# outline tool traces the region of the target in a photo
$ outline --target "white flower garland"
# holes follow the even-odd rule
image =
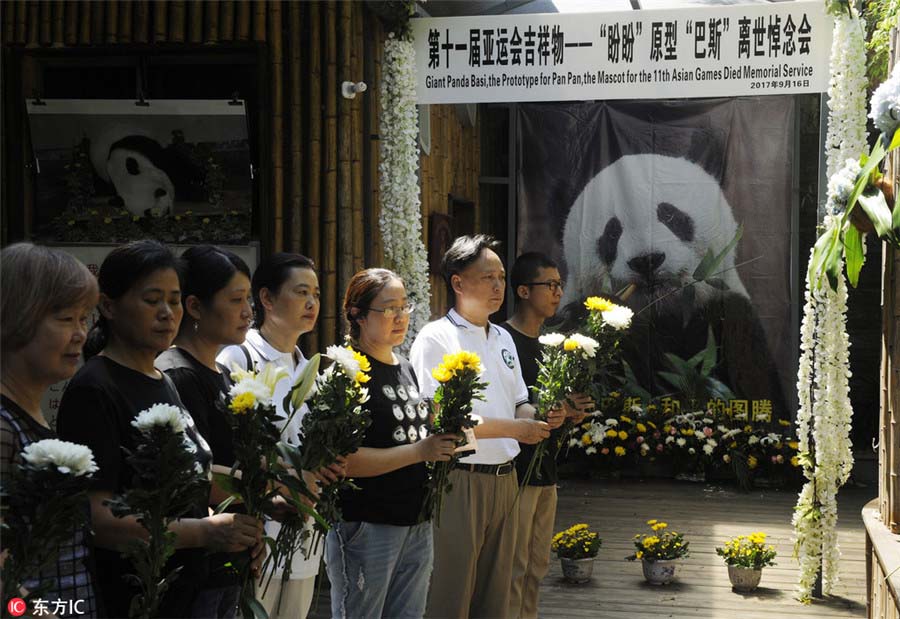
[[[426,250],[423,243],[418,178],[419,155],[417,146],[418,124],[415,97],[415,50],[410,38],[398,38],[392,32],[385,42],[382,76],[380,147],[380,188],[382,209],[379,224],[382,237],[386,264],[403,279],[410,300],[415,303],[415,309],[410,317],[409,332],[402,349],[406,353],[418,332],[430,319],[430,288]]]
[[[824,593],[829,594],[837,583],[840,552],[837,542],[837,491],[847,480],[853,465],[852,448],[849,437],[852,415],[849,393],[849,339],[846,329],[847,290],[842,264],[836,292],[825,284],[816,289],[807,273],[804,314],[801,330],[801,354],[797,383],[799,406],[797,420],[799,448],[807,482],[800,493],[793,519],[800,573],[797,590],[799,599],[809,603],[816,578],[821,566]],[[855,163],[866,150],[866,92],[864,35],[865,25],[854,10],[852,16],[842,12],[835,16],[830,64],[828,128],[826,138],[826,168],[829,181],[824,229],[837,225],[836,214],[846,207],[846,199],[859,166]]]
[[[838,581],[840,552],[837,540],[837,490],[848,480],[853,464],[850,436],[852,407],[849,397],[849,339],[846,329],[847,289],[842,269],[836,292],[824,284],[817,290],[807,281],[806,300],[801,328],[801,354],[797,384],[799,403],[797,422],[800,453],[805,455],[803,462],[804,474],[808,480],[800,494],[793,519],[801,574],[798,586],[799,599],[808,602],[820,565],[823,570],[823,593],[830,593]]]
[[[826,173],[829,180],[849,158],[858,159],[861,154],[867,151],[866,132],[866,91],[867,83],[865,74],[866,62],[864,34],[865,30],[864,22],[856,14],[852,17],[843,12],[835,17],[831,55],[828,108],[829,112],[825,147],[826,153]]]

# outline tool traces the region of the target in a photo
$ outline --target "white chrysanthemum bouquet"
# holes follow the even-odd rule
[[[46,439],[28,445],[22,452],[22,461],[4,474],[0,495],[0,522],[2,527],[3,545],[8,554],[2,566],[2,591],[4,600],[22,596],[22,589],[27,589],[26,602],[51,592],[52,582],[41,582],[41,575],[44,569],[55,561],[61,544],[72,541],[75,531],[86,525],[89,513],[87,494],[90,478],[97,469],[91,450],[85,446],[54,439]]]
[[[129,612],[130,617],[150,618],[158,616],[160,602],[171,583],[179,576],[178,569],[165,574],[165,564],[175,551],[175,534],[167,529],[171,522],[187,515],[199,504],[205,504],[208,493],[208,475],[196,462],[196,446],[185,434],[185,414],[179,407],[160,403],[140,412],[131,424],[138,432],[135,450],[126,451],[126,459],[132,469],[132,481],[126,491],[107,502],[113,514],[119,518],[133,515],[148,534],[147,540],[133,539],[123,549],[123,555],[130,560],[136,572],[125,576],[139,588],[139,592],[132,600]]]
[[[234,382],[221,405],[231,425],[235,462],[230,475],[216,477],[221,485],[228,488],[233,497],[241,501],[248,515],[260,519],[273,513],[273,498],[282,495],[297,513],[286,517],[277,539],[269,543],[273,549],[265,565],[290,564],[293,554],[299,549],[303,519],[308,516],[318,517],[305,503],[301,497],[314,497],[297,472],[285,466],[280,456],[283,432],[291,421],[282,416],[274,399],[274,393],[279,382],[286,379],[288,375],[286,370],[272,363],[266,363],[257,371],[243,370],[235,366],[230,376]],[[319,358],[317,354],[306,365],[284,400],[282,409],[297,414],[303,399],[310,392],[319,364]],[[249,560],[238,567],[242,586],[240,606],[244,616],[253,616],[253,612],[262,608],[254,596],[253,582]]]
[[[567,336],[557,333],[551,333],[540,336],[539,341],[543,346],[542,358],[538,363],[538,374],[535,387],[536,399],[536,419],[546,421],[550,411],[559,408],[571,394],[588,392],[595,372],[595,360],[600,344],[593,338],[577,333]],[[520,484],[525,487],[536,470],[539,479],[541,475],[541,462],[548,453],[555,458],[559,447],[558,441],[544,440],[537,444],[525,475]]]
[[[284,443],[280,444],[280,453],[295,469],[315,472],[335,464],[343,457],[354,452],[361,446],[366,430],[371,423],[371,418],[362,406],[368,399],[368,393],[364,385],[369,381],[370,363],[364,355],[347,347],[333,345],[327,348],[325,355],[335,362],[316,378],[312,394],[306,402],[309,410],[303,417],[301,423],[300,449]],[[326,533],[329,525],[340,521],[341,514],[338,504],[338,496],[342,489],[355,487],[349,480],[343,479],[321,488],[316,501],[316,511],[321,517],[315,521],[315,538],[309,546],[309,552],[314,552],[320,537]],[[297,409],[303,403],[294,393],[294,405]]]

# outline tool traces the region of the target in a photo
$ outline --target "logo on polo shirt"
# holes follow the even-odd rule
[[[501,353],[504,361],[507,366],[511,369],[515,369],[515,364],[514,357],[510,351],[506,349],[502,349]]]

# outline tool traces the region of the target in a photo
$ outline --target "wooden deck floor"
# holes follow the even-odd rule
[[[865,536],[860,514],[862,506],[873,496],[874,488],[844,488],[839,499],[839,541],[842,551],[841,582],[834,596],[805,607],[793,599],[798,567],[792,557],[791,516],[796,497],[795,493],[764,489],[744,494],[729,486],[673,481],[603,480],[586,482],[562,482],[555,530],[584,521],[600,532],[604,543],[594,568],[594,578],[585,585],[567,585],[562,579],[558,560],[554,559],[541,591],[541,616],[552,619],[571,618],[771,619],[794,617],[823,619],[865,617]],[[632,550],[631,537],[644,529],[644,521],[653,518],[663,520],[686,536],[691,545],[691,556],[679,564],[676,583],[661,588],[645,584],[639,563],[623,560]],[[764,530],[779,553],[778,565],[764,569],[761,587],[752,594],[732,593],[725,566],[713,549],[729,536]],[[329,610],[327,584],[311,617],[328,617]]]

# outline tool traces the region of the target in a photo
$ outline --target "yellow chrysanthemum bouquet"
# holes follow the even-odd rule
[[[634,536],[633,541],[636,551],[626,559],[631,560],[638,559],[649,562],[679,559],[687,556],[689,543],[685,541],[682,534],[668,529],[668,523],[653,519],[646,521],[652,532],[648,534],[638,534]]]
[[[430,430],[433,434],[455,434],[461,436],[466,429],[474,427],[476,423],[472,416],[473,401],[484,399],[483,392],[487,384],[481,380],[483,368],[477,354],[467,351],[461,351],[443,356],[442,363],[432,369],[432,376],[439,384],[434,396],[435,413]],[[440,514],[443,495],[451,490],[452,486],[449,482],[449,473],[459,456],[455,455],[448,461],[434,462],[431,466],[431,475],[422,515],[425,519],[430,511],[436,524],[440,525]]]
[[[260,519],[265,515],[271,515],[272,501],[279,493],[278,487],[282,479],[291,477],[290,472],[279,457],[283,427],[287,425],[279,413],[274,397],[276,385],[287,377],[287,371],[269,362],[257,370],[244,370],[234,366],[231,375],[233,384],[220,404],[230,422],[235,460],[230,475],[216,475],[218,484],[227,489],[234,498],[241,501],[247,514]],[[260,607],[255,595],[248,559],[243,565],[237,566],[242,584],[242,590],[239,602],[243,616],[252,616],[253,608]],[[292,391],[285,400],[285,411],[291,394],[302,401],[309,391],[318,368],[318,355],[311,360],[298,377]],[[290,502],[299,513],[318,517],[296,494]]]
[[[598,553],[603,542],[598,533],[591,531],[587,524],[579,523],[555,534],[551,542],[551,548],[559,558],[572,559],[579,559],[595,557]]]
[[[741,535],[728,539],[722,547],[717,547],[716,552],[719,556],[723,557],[727,565],[751,569],[760,569],[767,566],[775,565],[775,558],[777,554],[774,547],[766,543],[767,535],[763,532],[755,532],[748,535]]]

